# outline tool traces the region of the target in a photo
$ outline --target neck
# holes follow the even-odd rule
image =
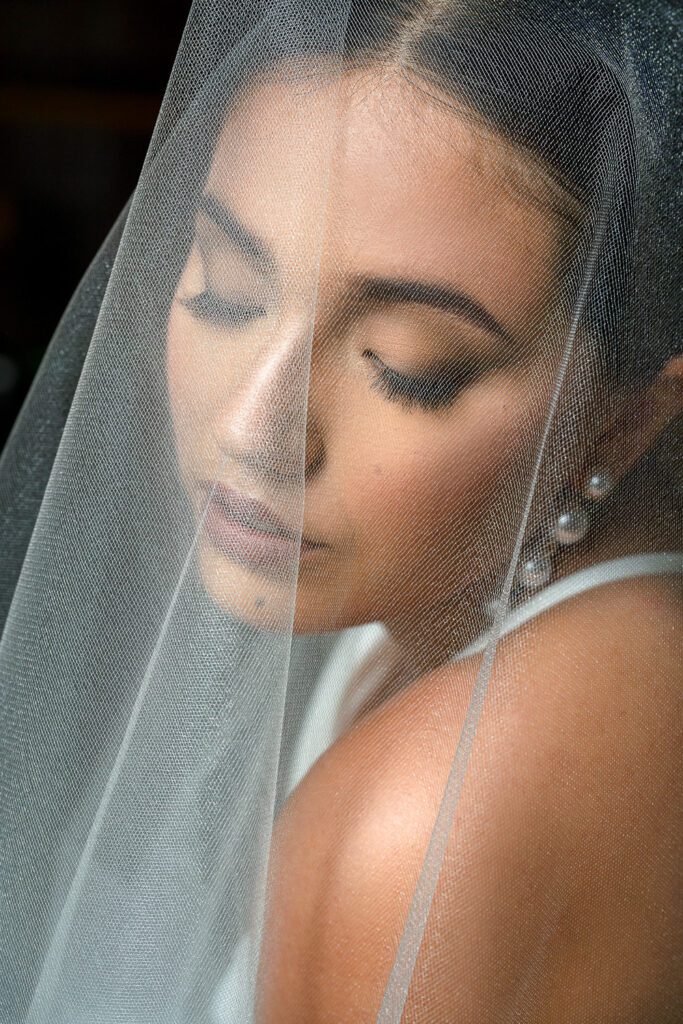
[[[630,473],[604,507],[582,542],[557,548],[554,563],[553,582],[595,564],[632,554],[683,549],[683,530],[670,479],[661,478],[658,471],[651,466],[647,474]],[[436,605],[428,607],[418,616],[414,607],[402,609],[386,623],[396,666],[393,671],[404,678],[416,678],[434,669],[475,640],[492,622],[480,594],[484,588],[469,588]]]

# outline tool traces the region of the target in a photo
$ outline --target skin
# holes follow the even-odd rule
[[[274,256],[276,274],[261,279],[205,216],[197,218],[200,241],[215,252],[204,260],[195,246],[180,283],[168,326],[168,380],[182,472],[191,494],[196,476],[215,478],[267,503],[293,526],[302,518],[303,533],[329,545],[299,567],[294,625],[296,632],[316,632],[379,619],[404,635],[418,608],[438,608],[478,581],[471,567],[489,564],[492,577],[507,560],[508,548],[498,542],[498,567],[491,555],[493,538],[507,537],[510,517],[520,515],[562,348],[546,321],[562,237],[559,221],[531,203],[502,174],[510,170],[499,140],[492,141],[424,99],[408,85],[388,79],[379,87],[357,72],[340,88],[266,85],[249,95],[227,121],[205,188],[267,244]],[[255,623],[289,622],[294,565],[283,566],[280,581],[235,566],[204,542],[200,555],[203,577],[216,602]],[[378,365],[366,350],[403,375],[433,373],[438,364],[478,362],[480,376],[450,406],[437,411],[409,408],[377,391]],[[353,296],[359,280],[408,279],[458,289],[485,308],[507,333],[506,341],[459,315],[408,302],[367,303],[354,311]],[[203,288],[208,277],[219,291],[262,304],[268,315],[233,331],[200,322],[182,303]],[[325,124],[341,103],[339,137],[311,137],[310,124]],[[270,437],[277,441],[277,464],[252,470],[259,449],[266,451]],[[290,410],[305,406],[300,380],[307,381],[310,358],[307,421]],[[452,608],[437,613],[451,629],[463,616]],[[304,429],[306,433],[305,506],[301,508]],[[462,634],[481,624],[462,621]]]
[[[499,643],[484,708],[401,1024],[468,1024],[516,1019],[543,1024],[676,1024],[683,1001],[681,886],[683,784],[679,767],[683,725],[680,713],[681,615],[677,581],[645,579],[603,586],[562,603]],[[316,763],[291,796],[277,823],[271,852],[268,910],[257,985],[259,1024],[374,1024],[424,859],[480,665],[472,658],[430,672],[357,722]]]
[[[291,557],[266,575],[229,560],[202,535],[198,555],[206,589],[220,606],[257,625],[306,633],[382,620],[390,636],[381,706],[362,714],[316,764],[290,798],[277,824],[270,866],[268,911],[259,985],[259,1020],[280,1023],[375,1021],[480,665],[477,659],[445,666],[444,657],[482,629],[481,602],[495,591],[510,558],[568,329],[559,312],[560,265],[569,232],[545,175],[498,138],[396,75],[364,69],[335,80],[260,83],[229,114],[204,189],[260,240],[264,251],[257,268],[207,215],[198,214],[197,233],[168,319],[167,372],[180,469],[198,518],[205,504],[196,480],[214,478],[264,502],[324,547],[298,565]],[[675,927],[677,828],[671,768],[682,737],[675,699],[680,662],[680,597],[673,577],[608,585],[564,603],[499,644],[469,773],[404,1020],[419,1022],[502,1020],[516,998],[533,1021],[642,1021],[657,992],[661,1024],[680,995],[669,972]],[[588,466],[607,465],[617,477],[629,470],[681,411],[683,362],[677,358],[641,393],[617,393],[608,411],[595,401],[574,410],[575,428],[562,434],[566,479],[578,480]],[[630,516],[569,550],[559,574],[630,551],[678,548],[681,539],[648,528],[646,487],[630,496]],[[377,362],[414,377],[452,360],[476,362],[480,369],[447,406],[429,410],[392,399],[380,383]],[[414,302],[354,302],[361,281],[410,279],[464,293],[501,327],[497,333],[461,314]],[[206,322],[186,305],[207,286],[264,313],[238,326]],[[515,989],[524,967],[550,948],[522,994]]]

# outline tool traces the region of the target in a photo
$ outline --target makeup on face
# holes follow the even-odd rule
[[[374,391],[386,400],[396,402],[407,409],[420,409],[426,412],[447,409],[462,391],[487,370],[505,365],[516,352],[516,343],[511,334],[485,306],[459,288],[434,282],[405,278],[388,278],[367,276],[350,279],[345,290],[340,289],[338,307],[332,314],[338,334],[343,330],[345,317],[356,333],[362,332],[364,323],[381,315],[386,325],[384,332],[386,355],[366,346],[360,353],[370,368],[369,382]],[[274,314],[273,280],[277,275],[278,261],[268,244],[242,222],[226,203],[207,193],[201,198],[199,220],[206,219],[223,237],[223,245],[214,238],[207,241],[198,226],[197,242],[204,268],[205,287],[181,301],[197,320],[217,332],[239,332]],[[437,353],[418,370],[407,371],[390,362],[393,338],[410,309],[431,312],[450,322],[454,333],[461,326],[496,343],[495,357],[469,350],[450,358]]]
[[[387,618],[398,600],[407,612],[469,585],[471,569],[497,556],[489,538],[502,529],[500,510],[509,517],[517,472],[523,476],[531,436],[542,428],[548,397],[542,384],[553,379],[553,365],[538,367],[538,322],[547,314],[549,289],[553,287],[557,226],[509,195],[482,171],[489,162],[470,160],[468,128],[443,111],[443,132],[430,135],[439,152],[426,154],[387,106],[406,114],[405,100],[398,94],[349,105],[342,149],[321,177],[315,153],[311,170],[311,124],[302,117],[301,97],[278,84],[252,96],[227,124],[199,207],[189,269],[179,287],[169,329],[169,378],[184,476],[200,486],[199,512],[205,514],[202,574],[218,600],[250,618],[255,593],[289,616],[296,578],[296,630],[304,632]],[[298,496],[303,507],[299,521],[285,513]],[[542,359],[555,359],[545,338]],[[320,182],[325,202],[317,206]]]
[[[276,576],[294,564],[297,558],[308,561],[328,546],[301,534],[297,528],[290,526],[266,504],[223,484],[202,480],[197,487],[206,503],[203,524],[209,538],[216,548],[228,557],[255,571]]]

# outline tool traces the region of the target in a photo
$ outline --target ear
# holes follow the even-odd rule
[[[671,358],[653,381],[643,388],[623,389],[614,405],[612,414],[596,438],[592,464],[605,468],[617,482],[655,443],[659,437],[683,412],[683,353]]]

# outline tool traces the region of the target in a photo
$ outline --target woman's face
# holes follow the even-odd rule
[[[261,83],[242,99],[226,120],[206,183],[192,247],[175,295],[168,324],[167,365],[169,392],[181,472],[201,528],[198,555],[204,583],[215,602],[252,623],[275,626],[293,616],[297,632],[325,631],[368,621],[398,622],[426,611],[504,564],[511,551],[558,364],[561,345],[549,339],[548,327],[562,239],[559,220],[516,185],[521,165],[512,148],[398,78],[358,70],[335,82]]]

